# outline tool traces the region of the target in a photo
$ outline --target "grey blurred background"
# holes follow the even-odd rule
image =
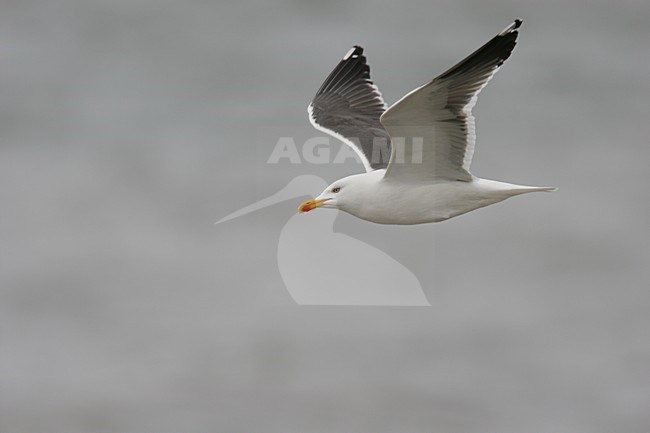
[[[387,432],[644,433],[650,431],[649,171],[650,5],[647,1],[267,1],[234,2],[125,0],[4,1],[0,3],[0,425],[1,433]],[[365,45],[374,78],[389,104],[461,59],[519,16],[524,19],[518,46],[510,60],[483,92],[476,108],[478,140],[472,171],[478,176],[524,184],[560,186],[558,193],[520,197],[440,224],[411,227],[379,227],[341,213],[334,228],[380,248],[408,266],[420,279],[432,308],[298,307],[282,284],[275,259],[279,232],[303,196],[217,227],[212,222],[283,187],[297,174],[312,173],[330,181],[361,170],[361,165],[264,164],[278,138],[267,131],[306,128],[306,105],[324,78],[353,43]]]

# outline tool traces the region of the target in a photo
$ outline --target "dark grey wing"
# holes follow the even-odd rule
[[[385,177],[404,177],[424,179],[443,179],[469,181],[474,179],[469,170],[475,146],[475,121],[471,111],[475,104],[479,93],[509,56],[515,47],[521,20],[517,19],[512,24],[458,64],[423,86],[409,93],[389,108],[381,118],[382,123],[394,139],[393,148],[398,147],[395,143],[396,137],[406,138],[405,152],[396,152],[394,148]],[[409,144],[414,140],[420,141],[420,148]]]
[[[338,138],[348,145],[360,156],[367,172],[387,166],[390,153],[390,138],[379,120],[386,109],[386,105],[378,89],[370,79],[370,69],[366,62],[362,47],[354,45],[329,75],[316,94],[308,108],[310,122],[319,130]]]

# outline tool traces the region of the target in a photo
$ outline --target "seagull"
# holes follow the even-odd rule
[[[438,222],[526,193],[540,191],[553,191],[558,188],[525,186],[478,178],[469,171],[476,141],[474,116],[471,111],[480,92],[513,51],[522,19],[516,19],[513,23],[495,36],[472,54],[436,78],[407,94],[389,108],[370,77],[370,70],[361,46],[353,46],[326,79],[308,107],[309,118],[314,127],[341,140],[357,153],[365,168],[365,172],[340,179],[328,186],[320,195],[301,204],[297,211],[304,213],[320,207],[339,209],[367,221],[382,224],[408,225]],[[383,161],[390,155],[388,162]]]

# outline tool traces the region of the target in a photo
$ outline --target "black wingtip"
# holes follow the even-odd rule
[[[352,57],[357,57],[362,55],[364,50],[362,46],[358,45],[354,45],[345,55],[342,60],[347,60]]]
[[[519,18],[516,18],[513,23],[501,32],[500,31],[499,36],[504,36],[511,33],[516,33],[517,29],[522,25],[523,20]]]
[[[353,45],[342,58],[339,63],[328,76],[321,86],[316,95],[326,92],[346,83],[350,83],[358,79],[365,80],[370,80],[370,69],[366,62],[366,58],[363,54],[364,50],[360,45]]]
[[[517,29],[521,26],[522,20],[518,18],[506,28],[491,39],[481,47],[462,61],[439,76],[435,79],[446,79],[454,75],[461,74],[476,68],[489,67],[487,66],[499,68],[510,56],[515,46],[518,35]]]

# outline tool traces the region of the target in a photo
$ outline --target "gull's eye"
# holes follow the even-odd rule
[[[340,187],[336,187],[332,189],[331,192],[333,193],[337,193],[339,192],[341,188]]]

